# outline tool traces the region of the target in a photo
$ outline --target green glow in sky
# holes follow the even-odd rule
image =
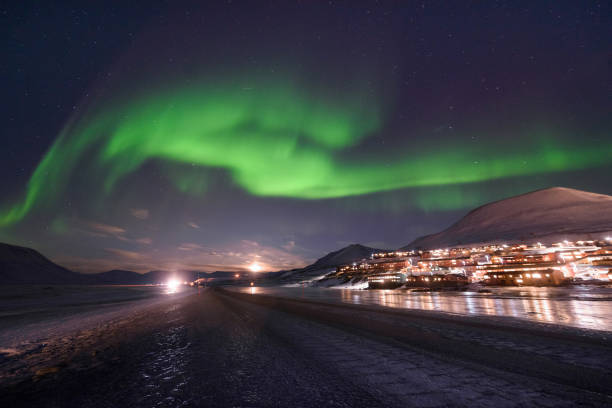
[[[205,196],[208,183],[206,179],[198,180],[198,173],[186,168],[218,168],[228,172],[233,182],[253,195],[310,199],[336,198],[413,187],[449,185],[594,167],[612,162],[612,143],[575,145],[561,142],[552,134],[524,135],[516,140],[515,148],[500,149],[492,143],[475,145],[455,141],[414,150],[390,147],[389,154],[375,153],[355,156],[346,151],[382,129],[382,121],[376,108],[358,98],[333,101],[284,85],[239,90],[202,86],[173,89],[136,97],[76,117],[63,130],[32,175],[23,199],[0,213],[0,226],[13,224],[21,220],[34,208],[54,205],[70,187],[70,180],[77,173],[90,175],[92,188],[109,195],[118,181],[152,159],[180,165],[168,173],[168,178],[174,182],[178,191]]]

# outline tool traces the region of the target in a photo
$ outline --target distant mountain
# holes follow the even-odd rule
[[[401,249],[430,249],[488,242],[519,241],[551,243],[567,239],[573,240],[582,239],[599,239],[612,232],[612,196],[592,193],[568,188],[556,187],[536,191],[487,204],[473,210],[456,223],[442,232],[422,237],[417,239]]]
[[[353,244],[338,250],[330,253],[320,258],[312,264],[303,268],[295,269],[288,271],[283,271],[273,277],[285,282],[295,282],[321,276],[336,267],[340,265],[346,264],[370,257],[373,253],[389,251],[384,249],[378,249],[365,246],[358,244]]]
[[[30,248],[0,243],[0,285],[17,284],[116,284],[124,285],[145,284],[157,284],[164,283],[171,279],[177,279],[181,281],[192,281],[198,278],[208,278],[218,283],[223,283],[229,281],[235,281],[235,271],[218,271],[212,272],[190,271],[171,271],[155,270],[143,273],[125,270],[114,270],[92,274],[83,274],[77,273],[54,263],[35,250]],[[239,272],[241,279],[254,279],[273,275],[278,273],[267,273],[247,274],[243,272]]]
[[[214,272],[199,272],[202,278],[203,277],[222,279],[225,278],[230,278],[234,277],[237,272],[233,271],[216,271]]]
[[[89,275],[94,282],[100,284],[117,284],[130,285],[151,283],[153,282],[147,282],[146,276],[142,274],[136,272],[125,270],[112,270],[105,272]]]
[[[144,283],[149,284],[155,284],[164,283],[171,278],[175,278],[181,280],[183,276],[177,276],[171,272],[167,271],[159,270],[154,270],[143,274],[143,279]]]
[[[213,272],[191,271],[175,271],[155,270],[144,273],[140,273],[124,270],[112,270],[110,271],[89,275],[94,283],[103,284],[157,284],[164,283],[171,279],[175,279],[181,281],[192,281],[199,278],[205,278],[214,279],[215,281],[234,280],[236,272],[232,271],[217,271]],[[264,276],[265,272],[258,275]]]
[[[33,249],[4,243],[0,243],[0,284],[75,284],[90,283],[89,277],[71,271],[54,263]]]
[[[317,261],[305,268],[318,269],[337,266],[370,257],[373,253],[380,252],[385,252],[388,250],[372,248],[358,244],[353,244],[336,251],[331,252],[319,259]]]
[[[177,279],[181,281],[192,281],[199,278],[206,278],[220,280],[233,279],[237,271],[216,271],[212,272],[196,271],[172,271],[154,270],[146,273],[142,275],[145,283],[163,283],[170,279]],[[244,275],[244,272],[240,273]]]

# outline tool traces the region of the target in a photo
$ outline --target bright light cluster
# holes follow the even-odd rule
[[[178,289],[181,283],[181,282],[175,279],[171,279],[166,282],[166,286],[168,291],[168,293],[175,293]]]
[[[248,269],[252,272],[259,272],[262,270],[262,266],[257,262],[252,262],[248,267]]]

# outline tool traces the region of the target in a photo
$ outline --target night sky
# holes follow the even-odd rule
[[[3,91],[0,202],[0,241],[34,247],[63,265],[85,273],[117,268],[145,271],[153,269],[230,270],[258,264],[267,271],[302,266],[330,251],[355,242],[380,248],[397,248],[422,235],[441,230],[478,204],[556,185],[612,195],[612,116],[610,64],[612,37],[612,11],[608,2],[575,1],[391,2],[239,2],[164,3],[130,1],[113,4],[15,2],[0,9],[2,52],[0,75]]]

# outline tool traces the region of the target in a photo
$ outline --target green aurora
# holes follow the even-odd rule
[[[76,116],[67,124],[31,176],[22,199],[0,211],[0,226],[14,225],[35,209],[53,206],[68,189],[74,174],[87,174],[101,195],[109,195],[120,180],[150,160],[164,161],[168,177],[180,192],[203,196],[207,190],[207,179],[185,168],[221,169],[227,172],[234,183],[253,195],[264,197],[282,197],[298,199],[326,199],[361,195],[407,188],[451,185],[598,167],[612,162],[612,141],[603,144],[566,142],[557,133],[541,131],[517,135],[510,147],[499,148],[493,141],[472,144],[453,141],[443,145],[423,145],[409,149],[399,146],[380,151],[357,155],[352,150],[369,137],[384,132],[384,123],[379,110],[363,97],[351,97],[333,100],[284,84],[246,90],[220,86],[202,86],[181,87],[133,97]],[[437,206],[432,201],[440,201],[438,208],[449,208],[443,194],[415,200],[415,205]]]

